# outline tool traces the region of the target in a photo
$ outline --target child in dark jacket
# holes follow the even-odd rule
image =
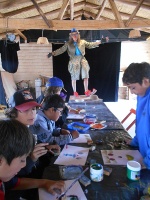
[[[55,128],[55,123],[61,115],[63,111],[64,105],[65,107],[65,103],[63,100],[59,95],[55,94],[54,95],[46,97],[43,104],[42,105],[42,109],[38,111],[34,125],[31,125],[29,128],[32,133],[37,135],[37,138],[39,142],[53,144],[54,140],[58,145],[63,145],[68,143],[74,139],[78,137],[79,137],[79,133],[77,131],[73,131],[71,132],[67,130],[59,128]]]
[[[0,120],[0,133],[1,137],[0,142],[0,200],[4,200],[7,195],[9,192],[9,190],[13,189],[13,192],[16,193],[16,190],[23,190],[35,188],[42,188],[46,190],[48,192],[54,195],[56,194],[56,190],[55,189],[59,190],[60,189],[62,193],[63,191],[64,185],[64,181],[55,181],[43,179],[22,178],[18,178],[16,175],[21,169],[25,167],[26,163],[26,159],[29,153],[33,150],[34,146],[34,139],[32,135],[29,131],[27,127],[17,120],[12,119],[10,120]],[[13,199],[12,195],[9,199],[13,200]],[[35,199],[35,195],[34,197],[31,199]]]

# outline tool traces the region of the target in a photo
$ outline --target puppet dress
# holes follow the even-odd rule
[[[87,78],[89,78],[89,73],[90,67],[87,61],[84,56],[85,54],[85,48],[91,49],[100,46],[96,43],[98,42],[88,42],[84,40],[80,40],[80,41],[81,42],[77,43],[77,47],[80,53],[78,54],[76,54],[76,47],[74,43],[67,42],[61,47],[55,51],[51,52],[53,53],[53,56],[57,56],[67,51],[68,54],[70,58],[68,65],[68,70],[71,76],[71,79],[74,80],[79,80],[81,76],[82,79]]]

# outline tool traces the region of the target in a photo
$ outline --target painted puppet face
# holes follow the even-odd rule
[[[75,33],[71,33],[71,36],[74,42],[77,42],[78,37],[79,33],[77,32],[73,32]]]

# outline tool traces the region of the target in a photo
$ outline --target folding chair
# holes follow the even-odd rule
[[[122,124],[129,118],[131,114],[135,114],[136,116],[136,111],[132,108],[129,113],[121,122]],[[134,125],[136,120],[135,119],[132,121],[133,122],[129,124],[126,129],[127,131]]]

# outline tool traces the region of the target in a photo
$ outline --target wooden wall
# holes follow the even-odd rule
[[[51,53],[51,43],[50,45],[46,45],[33,43],[27,43],[25,44],[20,44],[20,51],[18,51],[19,65],[19,67],[17,73],[14,74],[14,78],[16,82],[18,82],[22,80],[31,80],[31,84],[34,84],[35,79],[39,77],[39,75],[43,75],[52,77],[53,76],[52,59],[53,58],[47,58],[47,55],[50,51]]]

